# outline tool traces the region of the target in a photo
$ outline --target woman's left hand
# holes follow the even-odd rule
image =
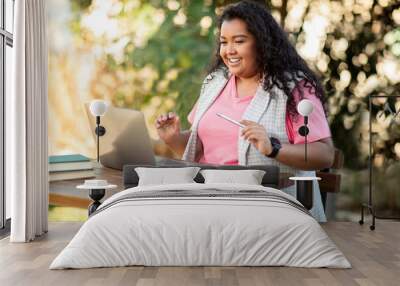
[[[246,126],[242,129],[241,134],[244,138],[244,139],[249,141],[259,152],[265,155],[269,155],[272,151],[272,146],[269,138],[267,133],[265,129],[262,125],[258,124],[255,122],[247,120],[242,120],[239,122]]]

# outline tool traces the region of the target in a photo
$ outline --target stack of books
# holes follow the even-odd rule
[[[71,180],[76,179],[90,178],[95,177],[94,169],[93,168],[93,164],[90,159],[82,155],[78,154],[71,155],[63,155],[49,156],[49,181]]]

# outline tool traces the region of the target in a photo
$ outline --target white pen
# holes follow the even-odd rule
[[[242,124],[235,120],[230,118],[227,116],[220,113],[216,113],[216,115],[236,125],[242,128],[246,127],[245,126],[245,125]]]

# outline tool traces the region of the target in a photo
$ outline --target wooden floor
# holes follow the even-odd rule
[[[50,223],[50,229],[48,234],[31,243],[23,244],[10,244],[8,238],[0,240],[0,285],[4,286],[31,285],[66,285],[70,286],[93,285],[165,285],[169,286],[188,285],[247,285],[251,286],[272,285],[380,285],[388,286],[393,285],[400,285],[400,222],[393,222],[379,221],[374,232],[370,231],[367,225],[361,226],[355,223],[347,222],[331,222],[323,226],[331,238],[344,253],[352,264],[353,268],[348,270],[332,269],[311,269],[280,267],[131,267],[76,270],[48,270],[49,265],[55,257],[66,245],[80,227],[82,223]]]

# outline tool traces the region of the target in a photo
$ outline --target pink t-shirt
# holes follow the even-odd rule
[[[238,165],[238,155],[237,144],[239,132],[239,127],[217,116],[216,113],[221,113],[235,120],[240,121],[243,114],[252,99],[254,95],[251,95],[239,98],[236,89],[236,78],[232,76],[221,93],[203,116],[200,121],[198,129],[198,135],[203,144],[203,154],[199,161],[202,163],[209,163],[225,165]],[[188,117],[188,122],[193,123],[196,106],[195,106],[190,113]]]
[[[237,143],[239,132],[239,127],[217,116],[216,113],[221,113],[238,121],[240,121],[244,112],[255,94],[239,98],[237,94],[236,83],[236,77],[232,76],[221,93],[200,120],[198,128],[198,135],[203,145],[203,155],[198,162],[226,165],[238,165],[238,156]],[[308,125],[310,132],[307,138],[308,142],[314,142],[324,138],[331,137],[330,130],[320,101],[314,94],[310,94],[306,88],[304,91],[304,97],[311,100],[314,105],[314,111],[309,117]],[[299,116],[295,121],[287,111],[286,118],[286,130],[290,144],[297,144],[304,143],[304,137],[300,136],[296,131],[303,124],[303,117]],[[188,120],[192,125],[197,107],[196,104],[188,116]],[[297,87],[293,92],[295,99],[299,99],[300,92]],[[302,82],[298,86],[303,87]]]

